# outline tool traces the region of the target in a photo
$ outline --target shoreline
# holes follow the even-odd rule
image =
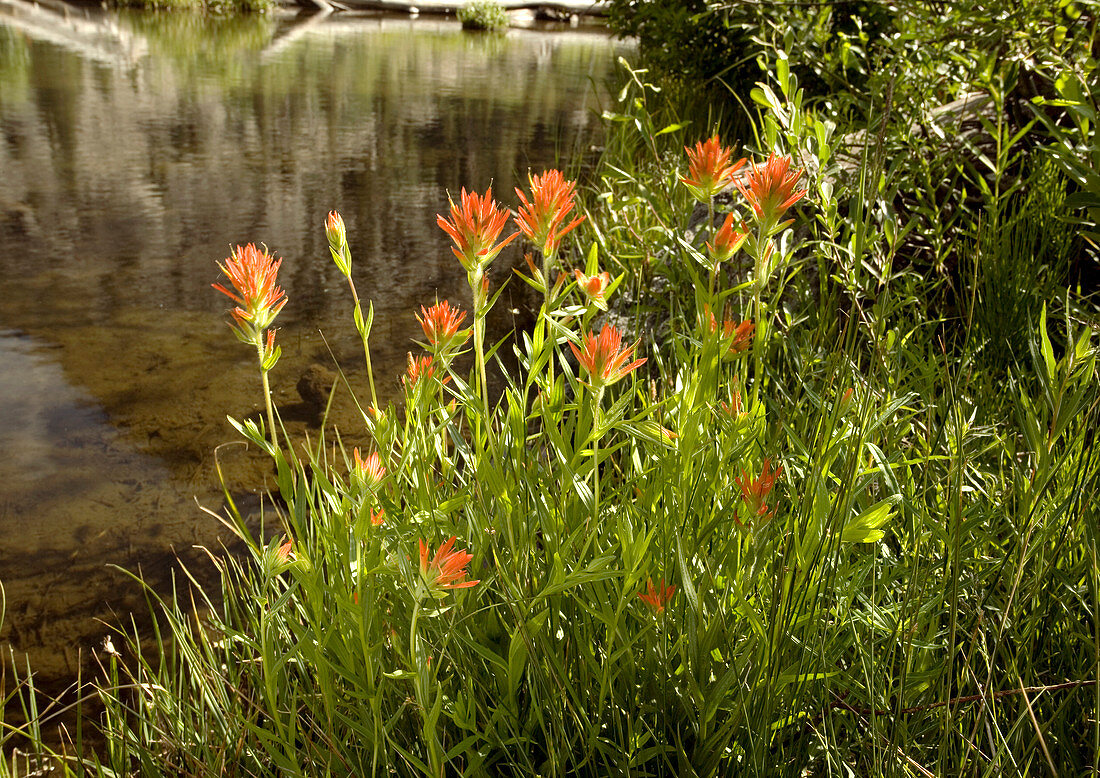
[[[369,10],[401,12],[413,14],[453,14],[467,3],[463,0],[422,0],[415,2],[408,0],[341,0],[336,6],[351,10]],[[506,11],[529,11],[562,14],[572,14],[590,16],[606,16],[608,9],[607,0],[497,0]]]

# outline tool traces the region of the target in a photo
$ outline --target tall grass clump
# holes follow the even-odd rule
[[[456,17],[464,29],[470,30],[493,31],[500,31],[508,28],[508,17],[505,8],[496,0],[470,0],[456,10]]]
[[[884,175],[870,148],[850,167],[836,122],[806,105],[796,76],[781,56],[754,91],[740,150],[720,128],[685,137],[691,125],[670,115],[644,69],[630,70],[587,204],[558,170],[530,175],[514,220],[492,192],[463,192],[437,218],[467,276],[469,295],[420,307],[423,352],[410,355],[399,406],[381,404],[370,359],[373,308],[355,293],[351,237],[335,212],[323,225],[364,352],[366,371],[358,448],[329,433],[309,442],[288,439],[270,396],[280,352],[272,324],[289,297],[278,284],[279,260],[250,244],[222,263],[236,334],[255,353],[265,414],[232,425],[272,460],[278,486],[255,533],[227,493],[224,520],[245,546],[240,556],[214,555],[222,590],[206,593],[193,581],[157,599],[159,631],[152,642],[118,633],[98,688],[104,749],[55,760],[65,774],[124,775],[722,776],[1090,774],[1100,745],[1100,577],[1097,554],[1098,405],[1093,304],[1064,285],[1065,246],[1045,246],[1073,202],[1060,193],[1064,151],[1047,153],[1026,190],[994,177],[987,223],[996,226],[964,236],[975,255],[971,287],[905,260],[921,220],[904,221],[882,193],[913,184]],[[487,270],[503,248],[516,240],[531,250],[515,281],[532,287],[540,309],[532,327],[501,343],[487,342],[485,321],[500,295]],[[1022,270],[1029,243],[1044,250],[1046,296],[1034,294]],[[967,292],[950,315],[935,292],[947,282]],[[499,349],[513,350],[517,369],[501,371]]]

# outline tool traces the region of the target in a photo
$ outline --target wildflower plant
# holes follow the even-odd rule
[[[483,321],[495,298],[486,285],[488,265],[516,235],[504,236],[508,210],[491,196],[466,193],[438,217],[469,282],[473,319],[446,301],[419,307],[425,353],[410,354],[401,405],[365,405],[362,428],[300,446],[277,446],[253,426],[239,429],[274,458],[279,494],[265,514],[266,534],[257,536],[231,501],[226,516],[248,553],[220,561],[225,605],[204,608],[202,628],[176,603],[165,604],[165,622],[182,649],[122,665],[104,716],[119,745],[107,757],[114,775],[142,764],[177,774],[475,776],[872,774],[886,762],[895,773],[949,771],[935,762],[946,737],[960,749],[1006,741],[1033,720],[1024,708],[1003,727],[1008,695],[993,698],[996,657],[1039,651],[1037,637],[1015,646],[1015,621],[1053,618],[1081,644],[1080,615],[1030,614],[1050,570],[1076,555],[1062,583],[1083,604],[1097,537],[1092,525],[1068,520],[1069,505],[1086,503],[1100,465],[1083,431],[1096,421],[1095,350],[1089,330],[1066,319],[1064,348],[1053,347],[1045,310],[1032,343],[1036,373],[1009,381],[1019,434],[982,427],[964,403],[940,410],[939,397],[965,394],[943,351],[920,339],[927,321],[897,331],[914,294],[889,292],[842,323],[835,304],[792,310],[780,296],[804,252],[834,264],[847,244],[812,166],[793,162],[821,150],[829,135],[793,127],[795,108],[784,101],[758,139],[768,151],[739,164],[716,137],[689,149],[681,169],[641,183],[605,179],[606,196],[578,224],[573,187],[559,174],[533,175],[519,199],[520,229],[534,246],[527,280],[543,293],[537,322],[512,340],[516,363],[490,397]],[[668,286],[669,320],[651,324],[641,291],[658,266],[686,283]],[[333,259],[350,282],[352,266],[342,221],[330,216],[325,226]],[[668,135],[641,114],[621,129],[649,128],[638,148],[650,155]],[[641,111],[644,73],[632,70],[623,110]],[[1030,701],[1054,721],[1066,714],[1048,688]],[[968,751],[967,765],[1008,764],[985,748]],[[269,304],[261,322],[281,303],[264,275],[256,298]],[[991,587],[957,595],[951,588],[985,575]],[[909,390],[901,379],[923,372],[932,376],[925,390]],[[915,722],[912,751],[897,748],[896,733]],[[706,204],[710,220],[692,234],[694,203]],[[815,242],[795,242],[791,220],[817,235]],[[989,560],[1011,558],[1015,566],[1007,580]],[[468,372],[455,357],[469,346],[476,357]],[[848,351],[831,355],[819,346],[840,338]]]
[[[473,337],[478,381],[482,403],[488,410],[488,396],[484,346],[485,319],[493,303],[489,295],[489,281],[485,273],[494,258],[520,234],[515,232],[497,241],[507,222],[508,213],[495,202],[490,186],[484,195],[462,189],[459,203],[450,202],[450,219],[437,214],[437,223],[451,238],[454,243],[452,251],[466,271],[474,303]]]
[[[274,343],[275,329],[268,329],[287,302],[286,295],[278,285],[278,272],[283,260],[277,260],[267,252],[250,243],[245,246],[237,246],[229,257],[219,267],[229,280],[232,289],[220,284],[212,284],[213,288],[231,298],[237,305],[232,312],[234,322],[231,326],[239,340],[256,348],[260,369],[271,444],[277,446],[277,436],[268,375],[281,356],[281,348]]]

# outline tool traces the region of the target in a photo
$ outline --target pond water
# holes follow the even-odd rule
[[[284,259],[281,281],[291,300],[278,320],[284,356],[271,379],[291,435],[318,435],[316,413],[297,396],[297,380],[312,364],[341,365],[352,388],[362,388],[361,351],[351,323],[349,294],[327,254],[322,222],[329,209],[340,209],[348,225],[359,294],[375,302],[374,363],[382,393],[395,397],[406,356],[419,329],[412,310],[446,297],[469,307],[463,276],[434,217],[463,186],[483,191],[491,182],[499,199],[514,206],[512,188],[532,170],[581,162],[600,135],[599,114],[622,47],[597,27],[524,29],[497,36],[463,34],[454,21],[370,16],[216,19],[174,14],[143,15],[0,0],[0,447],[0,575],[7,606],[0,639],[30,661],[45,683],[71,678],[107,633],[97,617],[116,623],[128,609],[145,610],[139,587],[113,565],[140,572],[156,586],[167,587],[177,554],[200,572],[211,569],[196,546],[218,547],[227,533],[197,505],[220,509],[214,450],[237,437],[224,418],[255,415],[262,404],[253,351],[235,341],[227,325],[227,300],[209,288],[232,244],[262,242]],[[232,491],[257,494],[270,483],[269,465],[238,445],[217,453]],[[526,314],[520,285],[510,284],[499,304],[498,333]],[[356,435],[354,403],[338,388],[333,417],[345,435]],[[499,284],[519,258],[515,250],[498,258],[494,277]]]

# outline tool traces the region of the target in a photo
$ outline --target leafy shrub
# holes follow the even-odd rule
[[[755,81],[760,71],[758,61],[779,47],[786,51],[804,85],[814,94],[857,82],[866,71],[864,59],[871,43],[892,30],[893,6],[877,2],[803,3],[729,2],[725,0],[609,0],[609,22],[619,34],[637,38],[644,61],[666,83],[677,86],[686,96],[702,85],[709,85],[708,98],[719,101],[744,91]]]
[[[491,31],[498,31],[507,28],[508,24],[507,14],[503,6],[496,0],[471,0],[457,10],[457,18],[461,22],[463,29]]]

